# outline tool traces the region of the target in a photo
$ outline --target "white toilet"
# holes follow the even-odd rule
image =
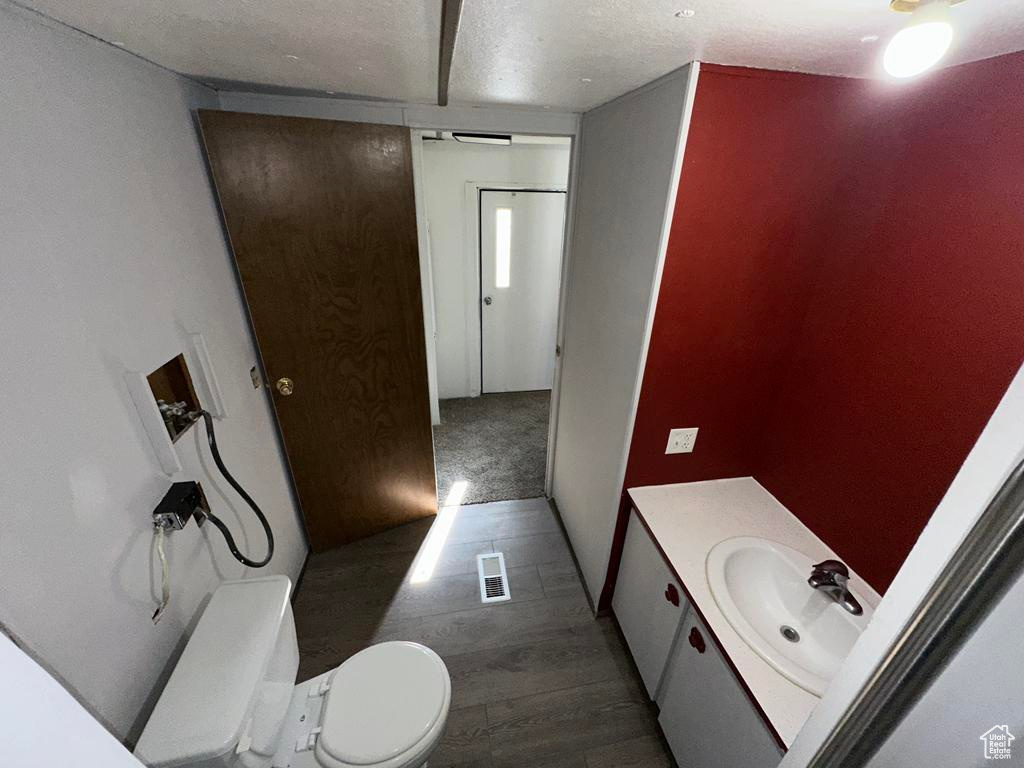
[[[444,734],[450,704],[451,688],[449,673],[437,653],[412,642],[385,642],[362,650],[331,671],[297,685],[298,649],[290,601],[290,580],[281,576],[223,583],[214,593],[168,682],[138,742],[135,755],[149,766],[191,766],[264,768],[417,768],[424,765]]]

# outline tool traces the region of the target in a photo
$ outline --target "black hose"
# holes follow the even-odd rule
[[[231,533],[226,524],[210,511],[205,511],[203,515],[218,528],[225,539],[232,555],[240,562],[248,567],[257,568],[267,565],[271,560],[274,550],[274,537],[270,526],[264,514],[256,503],[232,476],[224,465],[217,446],[212,417],[206,410],[202,410],[197,413],[202,416],[205,422],[208,441],[213,458],[217,467],[223,476],[234,489],[249,505],[259,520],[265,532],[267,540],[267,553],[265,558],[259,561],[255,561],[248,558],[239,551]]]

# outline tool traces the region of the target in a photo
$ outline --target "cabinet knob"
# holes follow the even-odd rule
[[[294,390],[294,383],[290,378],[282,377],[276,381],[275,387],[282,396],[290,396]]]
[[[701,654],[705,653],[706,649],[706,644],[704,639],[697,627],[692,627],[688,638],[689,644]]]
[[[675,584],[671,583],[668,583],[664,594],[666,600],[677,607],[680,605],[680,599],[678,590]]]

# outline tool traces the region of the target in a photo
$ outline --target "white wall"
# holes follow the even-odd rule
[[[40,768],[66,768],[70,766],[117,768],[142,768],[142,764],[105,730],[88,712],[36,663],[0,633],[0,710],[0,742],[3,746],[4,765]]]
[[[872,619],[784,759],[780,768],[805,766],[883,656],[945,564],[1024,453],[1024,367],[1015,378],[875,612]],[[1018,584],[1004,599],[917,706],[871,764],[875,766],[934,766],[938,768],[984,764],[978,737],[992,725],[1007,724],[1018,739],[1015,750],[1023,743],[1024,715],[1020,705],[1024,671],[1020,663],[1019,627],[1024,619],[1024,585]]]
[[[467,238],[467,217],[474,212],[467,209],[466,183],[475,182],[565,188],[568,180],[570,149],[569,144],[555,145],[532,144],[505,146],[494,146],[458,143],[453,141],[424,141],[423,146],[423,185],[429,234],[435,310],[438,392],[441,398],[476,396],[480,391],[479,369],[478,254]]]
[[[426,216],[423,179],[423,159],[422,144],[415,130],[411,137],[411,154],[413,173],[418,253],[420,269],[421,299],[422,297],[429,402],[432,426],[441,424],[438,391],[436,357],[436,328],[432,272],[429,255],[429,241]]]
[[[604,583],[640,381],[682,159],[697,68],[693,64],[582,116],[569,283],[565,319],[559,407],[553,467],[553,493],[592,599],[597,601]]]
[[[216,426],[226,463],[268,513],[278,541],[270,572],[297,576],[307,549],[265,393],[251,388],[248,372],[257,358],[190,113],[190,103],[217,104],[213,94],[128,54],[8,5],[0,5],[0,166],[3,170],[0,185],[0,386],[7,396],[0,453],[0,493],[4,510],[0,538],[0,620],[117,738],[135,737],[206,598],[221,580],[245,575],[212,525],[171,534],[168,544],[172,577],[172,602],[161,624],[152,625],[157,568],[152,548],[151,511],[169,486],[142,428],[123,379],[124,369],[150,371],[187,348],[189,332],[204,333],[229,415]],[[185,478],[201,478],[215,510],[242,538],[245,548],[259,555],[265,543],[257,521],[211,466],[198,428],[177,443]]]
[[[1024,578],[1019,580],[977,629],[975,633],[935,681],[869,763],[870,768],[955,768],[985,764],[981,735],[996,725],[1007,725],[1015,740],[1011,745],[1016,760],[999,762],[1020,765],[1024,752],[1024,707],[1021,702],[1024,689],[1024,666],[1021,662],[1020,628],[1024,625]]]

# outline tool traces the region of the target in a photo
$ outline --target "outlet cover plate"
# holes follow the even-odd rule
[[[677,428],[670,431],[669,438],[665,453],[667,454],[690,453],[693,451],[698,432],[698,428]]]

